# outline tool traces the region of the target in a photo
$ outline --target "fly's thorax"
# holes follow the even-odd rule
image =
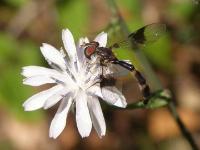
[[[113,54],[115,53],[113,53],[111,48],[103,47],[98,47],[96,51],[97,52],[97,56],[98,55],[102,58],[100,59],[106,63],[110,62],[116,59],[115,55]]]

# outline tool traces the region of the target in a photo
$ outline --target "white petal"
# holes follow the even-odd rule
[[[53,106],[63,98],[63,96],[61,95],[55,94],[49,98],[48,99],[45,103],[43,107],[45,109],[47,109]]]
[[[56,81],[51,78],[50,78],[46,76],[33,76],[35,77],[30,77],[23,80],[23,84],[28,85],[34,86],[38,86],[49,83],[56,83]]]
[[[77,50],[77,54],[79,63],[82,64],[83,63],[85,58],[84,51],[84,46],[83,46],[85,43],[85,39],[84,38],[80,38],[78,43]]]
[[[84,41],[85,43],[89,43],[89,39],[86,37],[85,36]]]
[[[80,91],[77,96],[76,99],[76,117],[77,127],[79,132],[82,137],[86,137],[89,136],[90,133],[92,128],[92,124],[88,108],[87,103],[87,95],[82,91]]]
[[[51,75],[57,73],[55,72],[60,73],[58,72],[53,69],[45,68],[46,67],[34,66],[27,66],[22,68],[22,72],[21,74],[26,77],[29,77],[41,75]]]
[[[103,98],[101,89],[99,84],[98,84],[91,86],[88,90],[87,88],[87,92],[89,95],[93,95],[94,96],[95,95],[99,97]]]
[[[115,103],[114,104],[114,105],[120,107],[124,108],[128,105],[127,104],[125,100],[126,99],[120,99]]]
[[[89,41],[87,37],[83,38],[80,38],[77,46],[77,55],[78,59],[77,57],[78,63],[77,61],[78,67],[79,72],[84,66],[86,59],[84,52],[84,47],[85,49],[84,45],[85,43],[89,43]]]
[[[89,39],[86,37],[83,38],[83,37],[79,39],[79,46],[81,46],[87,43],[89,43]]]
[[[106,127],[104,117],[102,111],[101,106],[99,102],[98,98],[90,96],[90,98],[88,100],[88,105],[92,121],[93,124],[99,136],[100,137],[105,135],[106,131]]]
[[[100,47],[106,47],[107,41],[107,33],[101,32],[101,33],[97,35],[97,37],[93,40],[97,42],[98,42]]]
[[[51,62],[57,65],[62,69],[64,70],[66,69],[66,65],[65,60],[64,60],[62,55],[57,49],[52,46],[48,44],[43,43],[43,45],[44,46],[40,47],[42,53],[45,58],[46,59]]]
[[[73,36],[71,32],[67,29],[66,29],[62,31],[62,38],[64,45],[66,51],[69,57],[72,62],[75,62],[76,58],[75,59],[76,55],[76,47],[75,45]]]
[[[68,99],[67,101],[67,99],[63,99],[58,109],[58,110],[55,115],[51,123],[49,131],[49,137],[54,138],[54,139],[58,137],[64,129],[66,125],[66,121],[69,110],[72,103],[72,98]]]
[[[66,56],[66,54],[62,47],[60,48],[60,52],[62,55],[64,59]]]
[[[85,78],[86,79],[87,79],[85,83],[85,87],[89,87],[88,88],[100,82],[100,76],[102,73],[102,71],[100,67],[98,65],[97,67],[91,68],[90,67],[84,70],[84,71],[87,70],[89,71],[87,72],[86,72],[84,76]]]
[[[78,59],[82,60],[82,58],[84,55],[84,47],[85,41],[84,43],[84,38],[80,38],[78,42],[77,49],[77,53]]]
[[[105,86],[107,87],[103,87],[102,90],[103,100],[104,100],[109,103],[119,107],[125,108],[127,104],[126,101],[125,97],[123,95],[117,88],[112,86],[113,87],[109,86]]]
[[[62,73],[61,73],[53,69],[45,68],[46,67],[34,66],[27,66],[22,68],[22,72],[21,74],[26,77],[28,78],[29,77],[34,77],[35,79],[35,76],[42,76],[48,78],[51,84],[53,82],[53,84],[56,80],[64,83],[70,85],[72,85],[73,82],[70,76],[68,75],[70,74],[64,73],[66,74]],[[51,80],[54,79],[55,79],[54,82]]]
[[[53,95],[49,98],[48,99],[45,103],[43,108],[46,109],[50,108],[51,107],[61,100],[64,96],[66,100],[67,99],[72,95],[69,94],[68,96],[67,93],[71,90],[69,89],[64,88],[64,89],[59,91]]]
[[[34,95],[28,99],[23,103],[23,108],[24,106],[25,111],[31,111],[42,108],[43,107],[46,100],[51,96],[63,88],[63,86],[61,85],[57,85],[47,90],[41,92]]]

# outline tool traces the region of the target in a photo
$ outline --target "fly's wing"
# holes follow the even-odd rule
[[[109,25],[106,29],[107,34],[108,33],[107,47],[117,48],[130,48],[130,44],[128,40],[128,37],[124,34],[123,33],[123,32],[119,25],[115,24],[113,24]],[[119,45],[119,47],[118,46],[116,47],[114,46]]]
[[[146,44],[150,43],[154,43],[155,42],[164,34],[166,30],[166,26],[165,24],[157,23],[152,23],[154,24],[150,24],[145,26],[130,34],[128,37],[131,42],[132,43],[138,45]]]
[[[104,70],[103,73],[104,71],[104,76],[109,75],[107,76],[111,76],[115,78],[119,78],[125,76],[126,76],[130,73],[129,72],[126,68],[122,67],[119,65],[111,63],[109,63],[105,68],[104,66]],[[128,60],[123,60],[126,61],[128,63],[132,63]]]
[[[112,90],[113,87],[117,89],[121,92],[122,92],[123,82],[123,80],[119,78],[116,78],[112,76],[107,77],[109,76],[105,77],[104,77],[100,83],[101,88],[106,88],[110,89],[111,88]]]
[[[116,64],[112,64],[113,73],[112,76],[117,79],[116,80],[115,86],[116,86],[118,90],[122,92],[123,88],[123,87],[124,83],[123,85],[125,79],[122,77],[127,77],[130,72],[130,71],[125,68],[121,66]],[[122,60],[124,61],[130,64],[132,63],[128,60]]]
[[[110,63],[108,64],[106,65],[108,66],[103,67],[103,75],[105,78],[101,84],[101,85],[105,87],[114,86],[120,91],[122,92],[123,82],[124,79],[121,77],[124,77],[128,75],[129,73],[130,72],[126,69],[116,64]],[[123,60],[129,63],[131,63],[131,62],[127,60]]]
[[[130,34],[122,40],[117,40],[120,42],[114,42],[114,43],[110,45],[110,47],[115,48],[131,48],[132,45],[134,48],[144,46],[147,44],[153,43],[157,41],[166,31],[166,25],[161,23],[152,23],[154,24],[150,24],[143,27]]]

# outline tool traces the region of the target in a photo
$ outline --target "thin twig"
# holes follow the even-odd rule
[[[153,89],[163,89],[162,85],[154,72],[150,64],[141,50],[137,49],[133,49],[135,54],[138,59],[139,63],[144,67],[144,73],[147,78],[151,83],[152,86],[153,84]],[[176,108],[173,100],[171,99],[169,103],[168,108],[176,122],[182,134],[189,143],[191,146],[193,150],[198,150],[198,147],[189,131],[185,126],[179,116],[176,110]],[[130,33],[126,24],[119,12],[118,8],[114,0],[107,0],[108,3],[110,7],[113,17],[112,19],[119,24],[122,30],[123,34],[125,34],[127,37],[129,34]]]
[[[193,150],[198,150],[198,147],[193,138],[191,134],[188,129],[187,129],[182,121],[179,116],[176,110],[176,108],[173,102],[174,101],[170,101],[169,105],[168,107],[172,115],[176,121],[177,125],[178,123],[179,129],[180,129],[182,134],[187,140],[190,144]]]
[[[27,3],[22,6],[16,14],[11,20],[8,25],[7,29],[9,33],[10,33],[17,38],[18,37],[29,27],[34,20],[37,20],[40,16],[40,15],[44,14],[47,8],[53,4],[55,0],[42,0],[44,1],[36,0],[29,0],[31,1],[27,1]]]
[[[37,17],[38,13],[38,9],[37,2],[32,0],[30,1],[28,1],[19,11],[12,19],[8,25],[8,27],[7,27],[9,32],[11,33],[16,37],[18,37],[27,27],[27,26],[31,24],[33,20]]]

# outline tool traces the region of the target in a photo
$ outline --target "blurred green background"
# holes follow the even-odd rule
[[[98,33],[102,31],[107,31],[108,27],[112,20],[111,11],[106,0],[0,0],[0,149],[5,150],[22,150],[26,149],[33,150],[42,150],[87,149],[130,150],[134,149],[145,150],[175,150],[173,149],[190,150],[188,143],[181,136],[173,119],[165,108],[153,110],[113,111],[105,109],[104,114],[106,119],[107,129],[107,134],[103,139],[99,139],[94,131],[89,138],[82,139],[77,132],[73,114],[69,116],[67,126],[65,130],[57,140],[52,140],[48,138],[48,130],[51,119],[55,113],[56,107],[47,111],[23,112],[22,103],[33,94],[47,87],[32,88],[22,84],[22,77],[20,73],[23,66],[33,65],[48,66],[40,53],[39,47],[44,43],[48,43],[58,48],[62,47],[61,32],[63,28],[69,28],[73,34],[76,41],[80,37],[87,36],[92,39]],[[192,132],[198,144],[200,145],[200,82],[200,4],[198,0],[132,0],[115,1],[131,32],[147,24],[157,22],[161,22],[167,24],[167,33],[157,42],[142,48],[164,86],[172,90],[181,117],[186,125]],[[128,77],[124,79],[124,91],[128,102],[136,102],[140,95],[137,85],[132,79]],[[116,51],[118,57],[124,59],[130,59],[139,68],[141,67],[131,50],[125,49]],[[121,33],[114,37],[119,41]]]

